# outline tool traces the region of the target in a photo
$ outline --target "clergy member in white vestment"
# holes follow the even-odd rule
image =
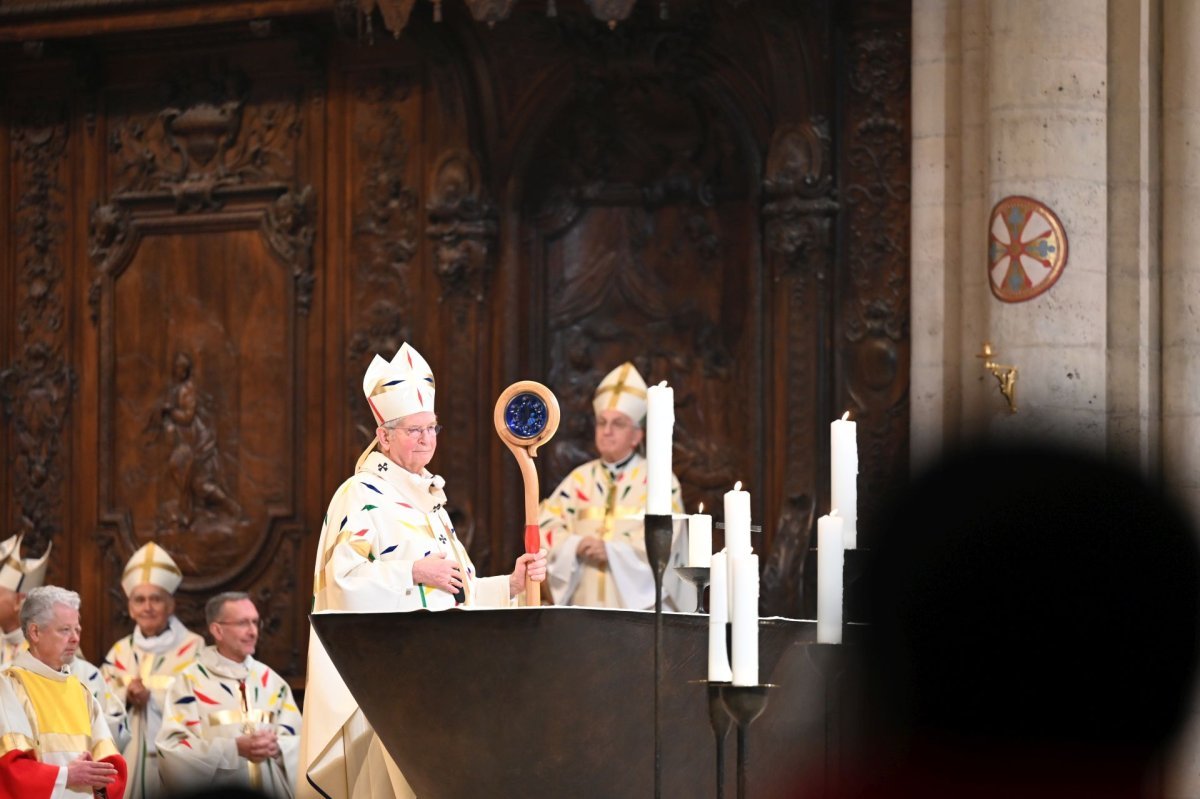
[[[30,591],[21,609],[21,622],[30,648],[19,653],[0,679],[0,770],[0,794],[27,799],[91,798],[97,795],[118,799],[123,796],[127,768],[113,741],[98,702],[69,670],[80,641],[79,596],[75,592],[54,586],[43,586]]]
[[[212,597],[206,605],[206,622],[215,645],[202,648],[195,662],[183,670],[167,693],[163,725],[156,740],[160,771],[165,788],[174,795],[214,787],[252,788],[276,799],[290,799],[295,795],[301,715],[287,683],[277,673],[253,657],[261,628],[259,614],[251,598],[243,592],[226,592]]]
[[[0,666],[0,670],[7,668],[20,653],[29,648],[20,621],[20,609],[28,592],[42,585],[48,568],[52,544],[40,558],[22,559],[21,554],[22,535],[16,535],[0,543]],[[118,748],[122,749],[129,739],[124,706],[110,691],[98,668],[85,659],[77,651],[70,664],[71,672],[95,698],[104,712],[106,721]]]
[[[439,610],[457,607],[507,607],[523,592],[526,576],[538,583],[545,579],[545,553],[519,555],[511,575],[479,578],[464,546],[457,538],[445,505],[444,481],[425,468],[435,453],[440,428],[434,409],[435,384],[429,365],[417,351],[405,342],[390,362],[376,355],[364,378],[363,389],[377,425],[376,437],[358,461],[356,473],[338,488],[330,503],[321,533],[314,576],[314,612]],[[299,796],[351,799],[362,797],[412,797],[413,793],[353,699],[314,632],[310,636],[302,751],[304,778],[298,787]]]
[[[128,611],[136,626],[132,634],[116,642],[107,654],[101,669],[110,689],[126,708],[131,739],[123,751],[129,767],[129,799],[153,799],[164,795],[159,776],[155,740],[162,723],[165,695],[177,674],[193,661],[205,642],[202,637],[188,630],[174,615],[174,593],[182,580],[181,571],[166,550],[151,542],[140,548],[127,563],[121,583],[128,600]]]
[[[600,457],[575,468],[540,505],[539,522],[542,545],[549,551],[548,566],[550,588],[555,604],[634,609],[646,609],[655,607],[654,577],[646,556],[643,519],[647,500],[647,461],[637,450],[644,437],[643,425],[647,408],[647,386],[634,364],[627,362],[612,370],[598,385],[592,402],[595,415],[595,445]],[[695,606],[695,590],[669,567],[664,575],[664,608],[691,611]],[[675,540],[668,566],[685,565],[686,542]],[[681,489],[678,479],[672,474],[672,512],[682,513]]]

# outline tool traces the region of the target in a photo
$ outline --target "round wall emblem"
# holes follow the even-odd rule
[[[1019,302],[1029,300],[1048,290],[1059,278],[1067,262],[1068,242],[1062,223],[1051,209],[1039,201],[1024,196],[1010,196],[999,201],[994,207],[990,216],[988,269],[990,286],[994,295],[1004,302]]]

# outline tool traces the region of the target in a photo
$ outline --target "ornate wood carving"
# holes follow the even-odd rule
[[[303,135],[302,94],[272,86],[261,90],[238,70],[218,67],[177,71],[167,105],[158,113],[113,97],[108,115],[109,167],[115,191],[90,214],[88,251],[97,267],[89,296],[99,340],[99,549],[105,553],[110,630],[129,629],[124,597],[117,586],[126,557],[145,540],[154,540],[171,550],[186,576],[178,600],[181,619],[203,630],[203,601],[211,591],[237,586],[274,605],[259,608],[267,624],[259,651],[292,673],[300,669],[298,617],[282,604],[298,601],[297,575],[280,571],[281,563],[296,565],[306,524],[299,507],[300,439],[296,431],[306,373],[303,318],[311,309],[315,279],[316,197],[312,185],[297,185],[297,146]]]
[[[829,299],[827,280],[833,264],[833,222],[839,206],[834,198],[831,147],[827,121],[819,117],[807,123],[782,125],[773,135],[766,161],[764,217],[766,242],[772,265],[772,280],[781,287],[784,298],[780,323],[786,330],[783,377],[787,385],[783,417],[786,427],[782,482],[786,503],[773,539],[771,556],[763,575],[762,605],[770,612],[796,615],[803,595],[803,579],[817,498],[813,493],[820,484],[814,456],[814,433],[818,429],[820,372],[815,356],[820,352],[821,327],[828,314],[821,311]]]
[[[17,265],[17,298],[14,305],[17,349],[11,365],[0,373],[0,393],[6,418],[11,422],[13,448],[10,457],[15,518],[9,521],[11,532],[25,532],[24,550],[32,555],[42,552],[62,532],[67,498],[65,476],[69,467],[67,425],[77,377],[67,357],[63,248],[67,224],[67,184],[64,176],[69,140],[67,123],[56,104],[43,97],[40,111],[27,110],[14,118],[9,131],[15,180],[13,263]]]
[[[441,155],[435,168],[428,204],[429,225],[425,231],[434,244],[432,256],[434,269],[443,286],[442,301],[464,295],[480,303],[484,298],[493,264],[496,233],[495,207],[483,194],[476,159],[469,153],[456,150]]]
[[[354,313],[348,328],[347,402],[354,430],[350,440],[365,446],[374,434],[375,424],[362,395],[361,378],[374,354],[390,358],[412,334],[410,270],[421,243],[421,199],[413,178],[412,108],[420,99],[410,90],[411,76],[386,69],[363,78],[363,83],[354,89],[352,110],[355,168],[364,176],[354,204],[353,228],[349,237],[353,270],[350,292]]]
[[[842,286],[848,298],[843,329],[844,388],[847,406],[858,410],[860,529],[860,545],[869,545],[879,498],[884,490],[908,473],[907,431],[910,334],[908,325],[910,160],[909,147],[909,37],[904,23],[891,26],[868,25],[852,33],[849,50],[844,189],[848,279]]]
[[[485,193],[474,154],[455,147],[439,156],[433,168],[427,206],[429,223],[425,231],[432,244],[431,262],[442,287],[440,300],[449,312],[450,324],[445,326],[443,351],[449,354],[470,352],[479,345],[481,319],[486,312],[484,303],[496,257],[496,209]],[[451,357],[444,360],[450,391],[443,392],[439,405],[446,419],[459,420],[487,418],[479,412],[480,392],[466,387],[477,385],[479,370],[473,358]],[[473,466],[485,445],[486,425],[469,426],[444,439],[445,454],[440,461],[458,472],[451,476],[467,485],[477,482]],[[492,550],[491,542],[475,535],[478,524],[476,504],[471,493],[461,489],[455,495],[452,512],[455,528],[476,563],[487,569]]]

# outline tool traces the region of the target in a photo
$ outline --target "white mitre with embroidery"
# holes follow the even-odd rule
[[[635,422],[640,425],[646,414],[647,406],[647,386],[642,376],[631,362],[626,362],[610,372],[601,382],[595,392],[593,402],[594,411],[597,415],[606,410],[617,410],[623,412]]]
[[[173,595],[182,580],[182,573],[168,552],[151,541],[137,550],[127,563],[120,584],[128,597],[138,585],[149,583],[159,587]]]
[[[40,558],[21,559],[21,546],[23,535],[18,534],[0,543],[0,586],[15,592],[27,592],[43,585],[48,567],[48,560],[52,547],[52,542]]]
[[[435,382],[429,365],[415,349],[404,342],[390,362],[376,354],[366,372],[363,381],[363,390],[378,425],[422,411],[434,411]]]

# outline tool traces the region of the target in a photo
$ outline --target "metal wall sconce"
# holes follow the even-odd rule
[[[1010,413],[1017,413],[1016,396],[1016,385],[1019,369],[1014,365],[1008,365],[996,363],[992,360],[994,353],[991,343],[985,341],[981,352],[974,357],[984,359],[984,369],[989,372],[997,379],[1000,392],[1007,401]]]

